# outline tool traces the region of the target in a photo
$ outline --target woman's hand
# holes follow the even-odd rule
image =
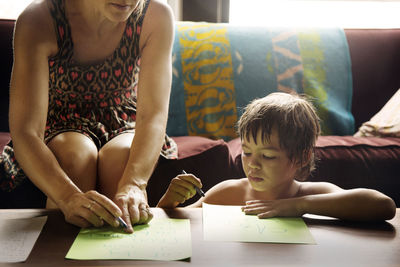
[[[153,218],[153,214],[150,209],[148,203],[146,190],[142,189],[135,185],[124,185],[118,189],[118,191],[114,198],[114,202],[121,208],[122,214],[122,220],[123,218],[129,227],[124,231],[131,233],[133,232],[132,225],[139,224],[146,224]]]
[[[247,215],[256,215],[260,218],[283,217],[298,217],[303,215],[299,207],[299,203],[302,202],[297,198],[293,198],[291,199],[285,199],[266,201],[268,200],[255,200],[247,201],[245,206],[242,207],[242,211]]]
[[[183,203],[187,200],[193,197],[196,193],[195,186],[202,189],[202,184],[200,179],[191,174],[181,174],[171,180],[171,182],[166,192],[160,200],[156,207],[167,208],[174,208],[180,204],[178,203]]]
[[[92,226],[99,227],[103,226],[105,222],[114,227],[118,227],[119,223],[116,218],[122,215],[122,213],[118,206],[109,199],[95,191],[92,190],[85,193],[76,193],[70,196],[68,199],[58,203],[58,205],[64,214],[66,221],[80,227],[88,227]]]

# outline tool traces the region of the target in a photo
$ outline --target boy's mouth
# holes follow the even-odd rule
[[[248,179],[253,182],[257,182],[256,183],[264,181],[264,179],[262,178],[252,176],[248,176]]]

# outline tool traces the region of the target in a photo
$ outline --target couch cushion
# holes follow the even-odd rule
[[[357,137],[349,136],[320,136],[317,141],[315,152],[317,160],[316,165],[316,169],[308,179],[310,181],[327,181],[346,189],[362,187],[375,189],[384,193],[391,197],[395,200],[397,206],[400,206],[400,138]],[[240,141],[238,138],[228,143],[232,160],[235,164],[236,176],[244,175],[241,165],[241,150]]]
[[[400,174],[400,138],[356,137],[348,136],[340,138],[336,136],[328,136],[318,139],[317,145],[315,153],[318,160],[316,164],[316,171],[311,175],[310,180],[315,181],[330,181],[344,188],[363,187],[374,188],[396,198],[396,202],[400,203]]]

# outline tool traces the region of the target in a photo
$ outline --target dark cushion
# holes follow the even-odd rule
[[[398,206],[400,206],[400,138],[357,137],[348,136],[340,138],[336,136],[326,136],[318,139],[317,146],[315,153],[318,160],[315,172],[310,176],[309,180],[314,181],[326,181],[334,183],[343,188],[354,188],[359,187],[372,188],[382,192],[393,198]]]
[[[333,183],[345,189],[356,188],[370,188],[375,189],[389,196],[395,200],[397,206],[400,206],[400,138],[355,137],[351,136],[319,136],[315,149],[316,163],[316,169],[308,179],[310,181],[324,181]],[[232,160],[235,164],[236,176],[244,175],[241,164],[241,151],[240,141],[238,138],[228,142]]]

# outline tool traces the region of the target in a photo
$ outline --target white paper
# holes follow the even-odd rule
[[[241,210],[241,206],[234,206],[212,205],[203,203],[203,227],[204,239],[208,241],[243,242],[287,243],[312,244],[316,243],[302,217],[292,218],[280,218],[278,217],[266,219],[260,219],[256,216],[252,215],[247,215]]]
[[[0,220],[0,262],[22,262],[26,261],[47,219],[47,216],[40,217],[29,218],[19,219],[12,219]]]

